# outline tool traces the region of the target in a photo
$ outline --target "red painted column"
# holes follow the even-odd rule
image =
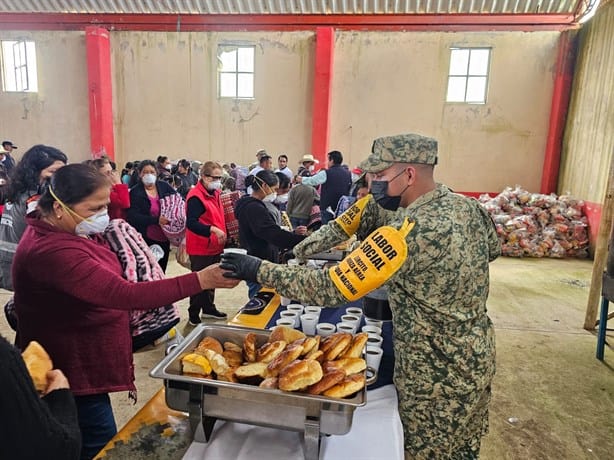
[[[114,146],[114,135],[112,101],[112,84],[111,73],[110,40],[109,31],[103,28],[92,26],[85,27],[89,102],[91,152],[93,157],[97,158],[105,154],[113,161],[115,157]]]
[[[320,161],[320,165],[326,165],[326,154],[328,150],[328,146],[330,126],[330,114],[333,58],[335,32],[333,27],[316,27],[316,36],[315,71],[314,79],[312,113],[312,154]]]
[[[566,119],[569,103],[575,63],[576,52],[575,31],[567,31],[561,33],[557,58],[552,99],[548,134],[542,176],[540,192],[545,194],[556,193],[560,166],[561,151]]]

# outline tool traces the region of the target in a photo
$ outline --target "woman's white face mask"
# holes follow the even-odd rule
[[[276,198],[277,198],[277,194],[276,193],[272,193],[267,195],[263,198],[263,201],[268,202],[275,202]]]
[[[80,216],[83,220],[76,225],[75,230],[75,234],[80,236],[84,236],[91,235],[104,232],[109,223],[110,218],[109,217],[107,209],[104,209],[87,218],[83,218]]]
[[[278,194],[275,200],[275,203],[280,204],[282,204],[287,203],[288,199],[288,193],[287,193],[279,195],[280,194]]]
[[[157,179],[155,174],[147,173],[149,174],[144,174],[142,178],[142,182],[146,185],[151,185],[155,184],[156,180]]]

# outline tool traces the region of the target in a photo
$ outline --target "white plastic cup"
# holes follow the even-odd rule
[[[286,308],[287,311],[296,311],[299,316],[302,315],[304,310],[304,306],[300,304],[288,304]]]
[[[346,332],[352,334],[354,334],[354,325],[349,323],[343,322],[339,322],[336,324],[336,328],[337,332]]]
[[[381,336],[382,334],[382,329],[376,326],[370,325],[366,325],[362,327],[362,332],[364,332],[368,334],[375,334]]]
[[[247,250],[242,248],[225,248],[223,252],[226,253],[235,253],[245,255],[247,255]]]
[[[351,315],[357,316],[360,320],[361,319],[363,315],[363,311],[361,308],[357,307],[349,307],[345,309],[346,313],[346,314]]]
[[[341,322],[344,322],[352,325],[353,327],[353,333],[356,333],[360,324],[360,317],[358,317],[354,315],[350,315],[346,314],[341,316]]]
[[[371,346],[367,346],[365,355],[366,361],[367,366],[372,368],[378,371],[381,361],[383,353],[382,348]]]
[[[316,331],[316,327],[318,323],[318,316],[313,314],[308,314],[308,313],[300,316],[302,331],[307,335],[315,335]]]
[[[280,304],[285,307],[291,303],[291,299],[283,296],[280,296]]]
[[[379,335],[368,333],[367,346],[368,348],[369,346],[382,348],[383,338]]]
[[[286,310],[280,313],[280,317],[290,319],[294,322],[292,327],[297,328],[300,324],[300,319],[298,313],[294,311],[290,311]]]
[[[304,312],[307,313],[316,315],[318,318],[319,319],[321,313],[322,307],[318,306],[307,306],[304,308]]]
[[[316,327],[316,331],[319,336],[325,337],[329,336],[335,333],[336,331],[336,327],[334,324],[330,323],[319,323]]]
[[[383,324],[383,321],[375,319],[373,319],[365,317],[365,324],[375,326],[381,329]]]
[[[292,318],[285,318],[283,317],[276,320],[276,325],[279,326],[284,326],[292,328],[296,327],[295,326],[295,320]]]

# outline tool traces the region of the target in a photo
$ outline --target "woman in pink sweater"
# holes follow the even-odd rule
[[[110,188],[108,179],[90,166],[82,164],[73,164],[60,169],[52,178],[50,188],[40,197],[38,214],[28,218],[28,226],[16,251],[13,266],[15,305],[19,321],[18,344],[22,349],[32,340],[37,340],[49,352],[55,367],[62,369],[71,383],[71,388],[76,398],[83,444],[81,459],[90,459],[117,433],[108,392],[135,391],[128,310],[153,308],[171,303],[208,289],[233,287],[239,282],[223,277],[217,263],[199,271],[168,279],[150,282],[130,283],[123,278],[121,263],[99,234],[104,230],[109,220],[107,212]]]

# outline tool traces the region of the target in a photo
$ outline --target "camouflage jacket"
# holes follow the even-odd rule
[[[410,372],[411,362],[417,367],[426,355],[432,367],[457,367],[459,379],[454,385],[466,381],[458,390],[464,392],[486,387],[494,374],[494,333],[485,309],[489,286],[489,262],[500,256],[500,245],[491,218],[477,201],[454,193],[441,184],[436,189],[422,196],[406,208],[400,208],[396,211],[384,210],[371,198],[363,211],[357,233],[358,239],[363,239],[378,227],[389,225],[399,229],[405,218],[415,221],[415,227],[407,236],[408,256],[403,266],[385,283],[393,316],[396,362],[396,375],[403,366],[403,375],[409,373],[415,385],[422,386],[424,391],[434,392],[431,372],[419,376],[417,368]],[[331,281],[327,271],[277,265],[264,261],[258,271],[258,281],[267,286],[273,287],[282,295],[309,304],[332,306],[343,304],[346,300]],[[333,221],[294,247],[294,253],[301,258],[331,247],[349,238],[337,222]],[[436,357],[441,363],[433,362]]]

